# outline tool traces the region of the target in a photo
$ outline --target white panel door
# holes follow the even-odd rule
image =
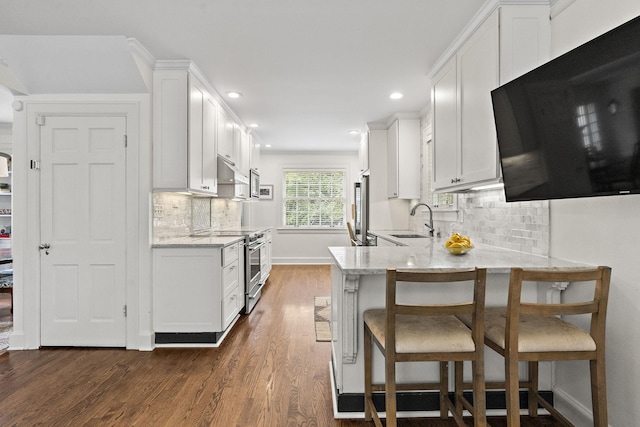
[[[124,347],[126,343],[125,303],[126,299],[125,272],[125,168],[126,164],[125,145],[126,118],[122,117],[47,117],[41,129],[41,243],[50,247],[41,249],[41,346],[99,346]]]

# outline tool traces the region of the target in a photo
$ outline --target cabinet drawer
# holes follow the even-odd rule
[[[229,292],[239,285],[239,265],[237,259],[235,262],[223,268],[222,274],[223,284],[223,290],[222,297],[224,298],[230,294]]]
[[[223,248],[222,259],[222,266],[226,266],[238,259],[239,255],[240,245],[239,243],[232,244],[234,245],[227,246]]]
[[[239,287],[235,287],[231,292],[229,296],[225,297],[222,301],[222,315],[223,329],[226,329],[231,322],[234,318],[239,312],[241,307],[240,294]]]

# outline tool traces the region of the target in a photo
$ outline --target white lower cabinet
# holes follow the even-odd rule
[[[153,321],[157,344],[199,343],[216,343],[243,308],[244,280],[244,253],[241,249],[241,244],[236,242],[222,248],[216,247],[188,248],[153,248]]]
[[[264,250],[261,251],[261,256],[260,261],[261,267],[261,282],[265,283],[269,276],[272,266],[271,254],[272,244],[272,230],[268,230],[264,232],[265,236],[265,243]]]

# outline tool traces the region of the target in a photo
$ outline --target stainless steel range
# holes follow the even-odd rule
[[[265,249],[265,237],[263,232],[253,232],[246,235],[245,250],[245,313],[250,313],[257,303],[261,295],[261,291],[264,284],[262,281],[261,262],[261,257]]]

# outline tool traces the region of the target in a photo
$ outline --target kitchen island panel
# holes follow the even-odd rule
[[[363,393],[364,389],[363,323],[362,316],[367,309],[384,307],[386,278],[384,274],[343,275],[340,268],[335,263],[332,267],[332,298],[333,372],[338,393]],[[448,301],[452,298],[460,301],[471,297],[470,292],[462,292],[456,284],[435,284],[426,291],[423,287],[406,285],[398,300],[406,302],[421,302],[438,303]],[[437,382],[439,377],[438,364],[433,362],[414,362],[397,365],[397,381],[406,383],[425,381]],[[509,274],[501,273],[488,274],[486,299],[489,305],[505,305],[508,291]],[[500,356],[487,348],[485,354],[485,376],[487,381],[504,381],[504,361]],[[374,351],[374,382],[384,383],[384,359],[379,351]],[[550,386],[549,364],[541,364],[540,369],[541,373],[540,382],[542,389]],[[546,297],[546,293],[530,289],[523,293],[523,299],[534,301]],[[465,365],[465,379],[471,382],[471,367]],[[522,376],[526,375],[526,366],[521,366]]]
[[[386,268],[423,269],[438,271],[479,267],[487,269],[486,306],[504,306],[507,302],[510,269],[516,267],[546,269],[582,269],[594,266],[477,244],[475,249],[466,255],[455,256],[448,253],[439,239],[414,239],[408,246],[388,247],[329,247],[332,258],[332,373],[335,386],[337,412],[343,412],[340,401],[358,402],[364,390],[363,331],[362,315],[368,308],[385,307]],[[414,363],[398,365],[397,376],[399,382],[438,382],[438,364],[430,362]],[[428,290],[416,287],[403,290],[403,297],[408,301],[440,302],[458,293],[454,284],[440,284]],[[560,294],[569,284],[560,283],[552,285],[541,285],[523,290],[523,300],[545,302],[559,301]],[[502,381],[504,377],[504,361],[500,356],[486,348],[485,359],[486,381]],[[552,363],[540,364],[540,390],[549,390],[551,386]],[[384,382],[384,359],[379,352],[374,352],[374,382]],[[465,370],[465,377],[470,381],[471,367]],[[526,364],[521,366],[521,376],[526,376]]]

